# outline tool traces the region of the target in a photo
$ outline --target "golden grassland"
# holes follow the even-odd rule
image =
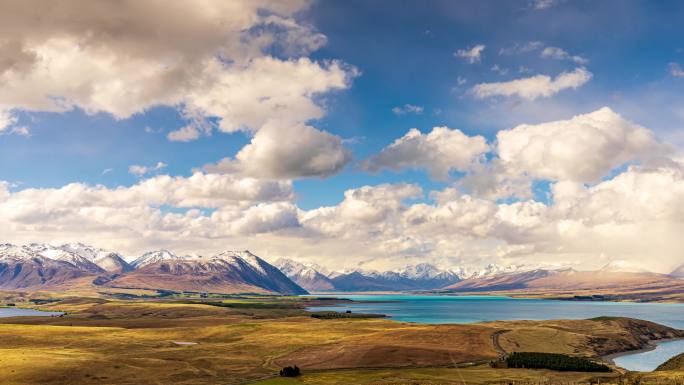
[[[221,307],[200,303],[191,298],[176,298],[137,300],[118,300],[105,297],[79,297],[71,293],[67,299],[56,293],[40,293],[41,298],[56,301],[40,305],[40,309],[67,311],[64,317],[32,317],[0,318],[0,377],[2,384],[303,384],[411,384],[588,383],[601,377],[601,383],[618,383],[629,378],[619,372],[599,374],[492,368],[487,363],[497,358],[502,351],[540,351],[576,354],[595,358],[608,353],[639,347],[646,339],[672,337],[670,329],[623,319],[606,318],[594,320],[493,322],[469,325],[416,325],[380,319],[314,319],[302,309],[317,300],[297,297],[240,297],[203,299]],[[641,378],[654,383],[684,378],[684,371],[678,369],[649,374],[629,374],[631,379]],[[299,365],[303,370],[304,376],[293,379],[277,378],[277,370],[286,365]],[[18,306],[33,306],[26,296],[9,293],[0,299],[15,301]],[[191,342],[195,345],[179,345],[175,342]]]

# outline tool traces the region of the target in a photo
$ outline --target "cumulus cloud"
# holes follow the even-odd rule
[[[107,113],[121,120],[157,106],[177,107],[189,123],[166,135],[170,141],[191,141],[210,134],[216,129],[226,132],[245,131],[252,136],[267,125],[279,124],[284,127],[300,126],[325,114],[319,99],[322,94],[349,87],[351,79],[359,74],[355,68],[336,60],[315,61],[305,56],[324,45],[327,38],[296,18],[308,5],[307,1],[274,2],[268,1],[206,1],[200,6],[192,2],[176,2],[172,4],[155,0],[143,2],[105,3],[58,1],[47,5],[30,0],[25,2],[7,2],[0,17],[0,109],[0,130],[5,129],[16,121],[9,111],[64,112],[78,107],[89,114]],[[164,19],[158,17],[158,9],[164,9]],[[280,156],[300,155],[281,152]]]
[[[393,108],[392,107],[392,112],[396,115],[404,115],[409,113],[418,114],[422,114],[424,111],[424,107],[411,104],[406,104],[403,106],[397,106]]]
[[[518,79],[504,82],[482,83],[475,85],[471,90],[476,98],[483,99],[498,96],[503,96],[508,97],[515,96],[527,100],[534,100],[544,97],[549,97],[557,93],[566,89],[575,89],[581,86],[587,82],[592,78],[592,74],[584,68],[580,67],[571,72],[564,72],[558,75],[554,79],[546,75],[536,75],[531,77]]]
[[[138,177],[141,177],[147,174],[152,172],[159,171],[167,167],[166,163],[159,161],[155,165],[151,166],[131,165],[128,169],[130,173]],[[107,172],[111,171],[111,169],[108,169]],[[105,174],[105,172],[102,173]]]
[[[625,119],[609,108],[605,107],[591,113],[576,116],[570,119],[531,125],[521,125],[508,130],[499,131],[497,135],[497,155],[506,169],[516,174],[527,175],[540,179],[559,180],[568,180],[580,182],[596,182],[612,170],[628,162],[660,155],[665,149],[654,137],[651,131]]]
[[[467,63],[472,64],[477,63],[481,61],[481,56],[486,46],[482,44],[479,44],[467,49],[460,49],[455,52],[454,56],[462,59],[466,61]]]
[[[162,2],[129,2],[122,4],[95,4],[88,2],[54,2],[47,7],[36,0],[18,3],[7,2],[0,20],[0,28],[4,41],[0,78],[5,86],[0,94],[0,104],[25,110],[62,111],[78,106],[89,112],[108,112],[119,118],[124,118],[158,104],[174,105],[184,102],[185,91],[203,87],[215,77],[222,77],[221,67],[228,71],[235,67],[220,61],[221,57],[235,61],[240,66],[249,65],[252,59],[262,57],[261,51],[272,39],[253,40],[245,32],[269,22],[259,15],[263,11],[289,19],[303,7],[303,3],[274,4],[246,1],[225,2],[208,0],[202,7],[184,2],[169,5]],[[158,9],[164,8],[165,20],[158,19]],[[41,18],[39,26],[30,21]],[[297,28],[296,36],[302,36],[301,30]],[[301,43],[296,38],[292,45]]]
[[[6,182],[0,183],[0,222],[6,241],[31,241],[38,234],[49,240],[88,240],[102,246],[139,252],[164,245],[185,252],[207,250],[211,252],[228,247],[245,247],[267,257],[294,256],[323,263],[334,269],[364,266],[383,268],[399,267],[410,261],[431,261],[447,267],[480,265],[492,262],[526,264],[538,262],[541,257],[549,264],[575,263],[586,269],[598,268],[614,258],[630,261],[654,271],[667,271],[681,262],[680,240],[684,224],[684,169],[675,161],[650,167],[633,166],[611,178],[589,186],[579,182],[565,181],[553,183],[551,204],[527,200],[505,203],[465,194],[454,188],[435,191],[425,201],[421,187],[409,184],[384,184],[347,190],[339,205],[302,210],[292,203],[291,184],[237,178],[233,176],[197,173],[189,178],[158,176],[129,187],[109,188],[74,184],[55,189],[25,189],[11,193]],[[160,209],[161,204],[187,210],[170,212]]]
[[[135,254],[162,246],[185,252],[213,252],[227,248],[247,248],[264,257],[288,256],[315,261],[336,269],[364,266],[385,269],[428,260],[446,267],[545,262],[560,265],[572,263],[586,269],[599,268],[614,259],[625,260],[662,273],[681,263],[681,235],[684,227],[684,168],[679,155],[671,155],[648,129],[627,120],[607,108],[568,119],[533,125],[521,125],[498,133],[496,146],[489,148],[483,137],[469,137],[458,130],[438,127],[425,134],[413,130],[386,148],[385,167],[420,167],[438,175],[462,167],[470,167],[469,176],[475,178],[482,169],[491,173],[492,180],[473,180],[473,186],[498,190],[489,195],[465,189],[460,181],[444,189],[424,192],[419,185],[401,183],[359,187],[346,190],[338,204],[310,209],[296,207],[292,181],[246,177],[239,167],[227,174],[195,172],[189,177],[158,175],[142,179],[130,186],[111,187],[74,183],[57,188],[10,188],[10,183],[0,181],[0,227],[5,241],[85,241]],[[550,181],[549,199],[539,203],[529,193],[531,181],[539,179]],[[289,170],[315,169],[314,174],[338,162],[326,160],[322,169],[305,161],[284,167]],[[242,167],[249,160],[265,158],[269,151],[229,160]],[[525,190],[528,195],[519,199],[498,199]],[[295,129],[317,136],[325,133],[301,126]],[[461,151],[477,147],[481,148],[469,156]],[[267,126],[256,133],[254,139],[270,130]],[[479,157],[489,150],[489,160],[479,161]],[[287,142],[274,136],[273,143]]]
[[[234,173],[247,176],[266,178],[296,178],[316,176],[324,177],[339,172],[351,159],[351,152],[342,145],[342,138],[306,125],[278,125],[274,123],[269,123],[256,133],[250,144],[241,149],[234,158],[226,158],[215,164],[204,166],[209,172]]]
[[[470,137],[459,130],[446,127],[434,127],[430,133],[424,134],[414,128],[385,148],[377,155],[365,161],[363,167],[367,170],[374,172],[384,169],[390,169],[397,171],[405,168],[424,169],[428,170],[434,179],[446,180],[451,170],[468,170],[480,160],[483,154],[490,150],[483,136],[476,136]]]
[[[578,64],[583,65],[587,64],[588,60],[580,56],[575,55],[571,55],[566,51],[561,48],[548,46],[541,51],[540,57],[545,58],[549,58],[559,60],[570,60]]]
[[[356,70],[345,68],[344,64],[338,61],[332,61],[321,64],[306,58],[301,58],[294,60],[281,60],[270,57],[262,57],[251,61],[247,65],[236,67],[226,70],[223,63],[213,61],[206,70],[215,75],[208,78],[205,86],[191,91],[185,97],[193,102],[190,109],[205,115],[221,117],[218,127],[223,132],[234,132],[239,130],[256,131],[271,121],[298,123],[302,123],[323,117],[324,111],[314,100],[317,95],[329,91],[348,87],[350,79],[357,74]]]
[[[208,174],[196,172],[191,177],[174,177],[162,175],[143,180],[129,187],[108,188],[100,185],[93,186],[80,183],[72,183],[59,188],[33,188],[10,192],[6,183],[0,184],[0,225],[7,230],[6,240],[34,241],[36,234],[41,234],[42,240],[81,240],[95,243],[99,242],[108,247],[120,246],[133,248],[139,251],[155,241],[169,243],[195,240],[200,244],[216,237],[227,237],[276,231],[296,225],[296,211],[290,202],[293,198],[291,181],[266,181],[249,178],[240,178],[230,175]],[[165,211],[159,207],[171,207],[179,210]]]

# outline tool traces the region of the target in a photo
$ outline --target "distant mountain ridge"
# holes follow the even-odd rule
[[[274,263],[274,265],[289,278],[303,288],[309,291],[335,291],[336,289],[334,283],[330,278],[319,270],[324,270],[315,264],[304,264],[289,259],[281,258]]]
[[[0,244],[0,289],[10,290],[69,289],[81,285],[225,293],[304,294],[308,291],[316,292],[427,291],[466,292],[532,290],[605,290],[629,288],[667,287],[676,290],[684,283],[684,264],[668,275],[652,273],[634,264],[619,260],[612,261],[596,271],[580,271],[569,268],[559,268],[489,264],[480,269],[472,270],[466,268],[444,269],[428,263],[423,263],[383,272],[360,269],[332,272],[318,265],[281,258],[272,265],[248,251],[228,251],[209,257],[194,255],[180,256],[166,249],[147,252],[136,258],[125,258],[121,254],[80,243],[70,243],[57,246],[39,243],[23,245]]]
[[[684,278],[684,264],[681,265],[673,270],[670,274],[672,276],[679,278]]]
[[[22,246],[0,244],[0,289],[12,290],[63,289],[75,288],[79,285],[109,286],[180,291],[239,293],[306,294],[307,292],[270,264],[248,251],[227,251],[211,257],[191,256],[180,257],[166,249],[146,253],[129,264],[120,254],[78,243],[57,246],[33,243]]]
[[[680,280],[671,275],[640,271],[623,271],[611,267],[593,271],[581,271],[570,268],[552,269],[538,269],[492,275],[467,279],[444,288],[446,291],[459,292],[490,291],[516,291],[520,290],[535,291],[558,291],[562,290],[570,292],[583,290],[610,291],[631,289],[640,290],[671,288],[675,290],[684,290],[684,283]]]
[[[401,291],[437,289],[461,280],[462,271],[457,272],[440,269],[433,265],[426,263],[415,265],[410,265],[401,270],[380,272],[359,269],[340,272],[334,272],[326,274],[320,271],[320,267],[313,264],[302,263],[288,259],[282,258],[274,263],[291,279],[309,291],[348,291],[352,292],[375,291]]]

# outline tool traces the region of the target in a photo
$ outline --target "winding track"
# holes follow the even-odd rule
[[[492,341],[492,343],[495,349],[498,353],[501,359],[505,358],[507,354],[507,353],[502,347],[499,342],[499,337],[510,330],[505,329],[503,330],[499,330],[495,332],[491,335]]]

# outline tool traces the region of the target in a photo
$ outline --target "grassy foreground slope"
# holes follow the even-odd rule
[[[553,379],[580,382],[601,377],[604,384],[616,379],[619,373],[564,373],[539,370],[490,368],[488,363],[504,352],[527,350],[570,353],[595,358],[607,353],[645,346],[652,339],[680,336],[680,331],[645,322],[618,318],[570,321],[532,321],[496,322],[468,325],[415,325],[373,318],[349,318],[315,319],[302,309],[317,300],[292,297],[250,297],[244,298],[203,299],[209,304],[186,298],[167,298],[163,300],[116,300],[100,298],[69,298],[43,304],[41,308],[69,312],[64,317],[38,317],[0,318],[0,376],[3,384],[241,384],[263,381],[267,384],[476,384]],[[294,363],[303,369],[304,376],[294,379],[275,378],[279,368]]]

